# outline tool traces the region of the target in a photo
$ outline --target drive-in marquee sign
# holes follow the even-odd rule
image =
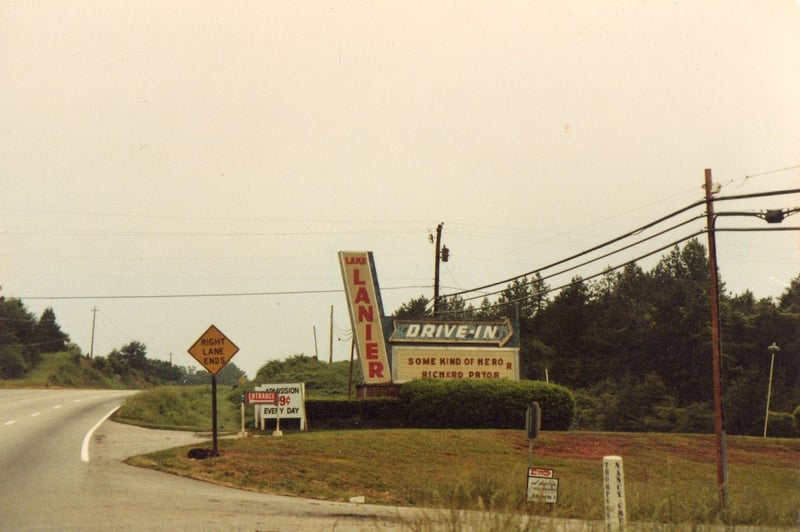
[[[364,384],[373,385],[400,383],[419,378],[444,379],[519,379],[519,338],[510,320],[472,320],[406,319],[384,320],[382,305],[372,252],[339,252],[339,258],[353,331],[355,345],[361,365]]]
[[[438,343],[494,345],[500,347],[504,347],[513,336],[514,330],[509,320],[506,318],[500,321],[443,321],[421,320],[394,320],[394,327],[389,342],[406,343]]]
[[[394,346],[392,350],[393,373],[395,382],[400,383],[415,379],[426,378],[440,380],[460,379],[473,380],[519,379],[519,352],[518,348],[472,347],[453,347],[431,346],[422,347],[410,346]]]

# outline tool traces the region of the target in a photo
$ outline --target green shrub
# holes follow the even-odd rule
[[[436,381],[424,379],[404,384],[397,398],[375,398],[354,400],[312,399],[306,401],[306,413],[310,428],[388,428],[407,427],[430,428],[523,428],[525,424],[525,413],[532,401],[538,401],[542,411],[542,430],[569,430],[575,415],[575,400],[566,388],[535,381]]]
[[[775,412],[769,411],[768,433],[767,431],[768,436],[789,438],[796,436],[794,421],[792,414],[780,412]]]
[[[587,389],[579,389],[574,392],[577,406],[576,418],[573,428],[582,430],[641,432],[704,433],[713,432],[713,412],[710,404],[697,402],[679,406],[677,400],[669,394],[661,378],[653,374],[639,381],[624,379],[620,382],[605,380]]]
[[[21,351],[17,348],[9,346],[0,346],[0,378],[7,379],[19,378],[23,376],[26,370],[26,363]]]
[[[115,420],[147,427],[205,431],[211,429],[213,424],[212,409],[211,386],[203,385],[194,386],[163,386],[142,392],[128,398],[115,416]],[[226,397],[228,390],[218,386],[217,390],[218,424],[219,430],[237,430],[240,426],[240,411]]]
[[[86,359],[79,354],[70,353],[47,378],[47,384],[56,386],[87,387],[104,387],[110,385],[104,375],[90,364],[89,359]]]
[[[391,428],[404,427],[406,423],[405,411],[400,401],[396,398],[375,398],[361,400],[329,399],[310,399],[306,401],[306,415],[310,428]]]
[[[538,381],[480,381],[458,380],[444,381],[423,379],[409,382],[401,387],[399,397],[407,413],[407,426],[423,428],[522,428],[525,424],[525,413],[531,402],[537,401],[542,409],[542,430],[569,430],[575,416],[575,401],[570,391],[563,387]]]

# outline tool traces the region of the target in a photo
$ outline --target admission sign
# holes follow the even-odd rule
[[[232,342],[218,329],[212,324],[206,331],[187,351],[214,377],[240,349]]]
[[[255,424],[265,431],[267,419],[289,419],[293,418],[300,419],[300,430],[306,430],[307,425],[305,405],[305,383],[268,384],[257,386],[254,391],[248,394],[251,398],[249,403],[255,406],[254,414]]]

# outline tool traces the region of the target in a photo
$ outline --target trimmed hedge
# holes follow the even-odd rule
[[[512,381],[508,380],[490,381],[451,380],[444,381],[423,379],[409,382],[401,388],[399,398],[404,403],[408,413],[408,426],[426,428],[525,428],[525,412],[533,401],[537,401],[542,409],[542,430],[568,430],[575,416],[576,406],[571,392],[563,387],[538,381]]]
[[[372,428],[395,428],[404,427],[406,418],[405,412],[399,400],[395,398],[376,398],[364,400],[330,399],[307,399],[305,403],[306,409],[306,415],[310,429],[323,428],[333,429]]]
[[[537,400],[542,410],[542,430],[569,430],[575,416],[576,406],[572,393],[564,387],[537,381],[479,381],[453,380],[443,381],[424,379],[408,382],[401,387],[398,398],[390,398],[355,400],[306,400],[306,408],[310,428],[388,428],[405,427],[428,428],[502,428],[523,429],[525,425],[525,412],[532,402]]]

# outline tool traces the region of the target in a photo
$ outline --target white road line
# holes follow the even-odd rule
[[[62,408],[62,405],[56,405],[52,408],[54,409],[58,409]]]
[[[109,412],[92,427],[87,433],[84,438],[81,449],[81,460],[84,462],[89,462],[89,445],[92,436],[96,429],[112,415],[121,407],[121,405],[116,407]]]
[[[36,417],[40,415],[40,412],[36,412],[32,414],[31,417]]]
[[[12,425],[16,423],[16,420],[12,420],[4,423],[5,427],[6,426]]]
[[[73,403],[78,403],[82,402],[82,399],[76,399],[78,400],[73,400]]]

